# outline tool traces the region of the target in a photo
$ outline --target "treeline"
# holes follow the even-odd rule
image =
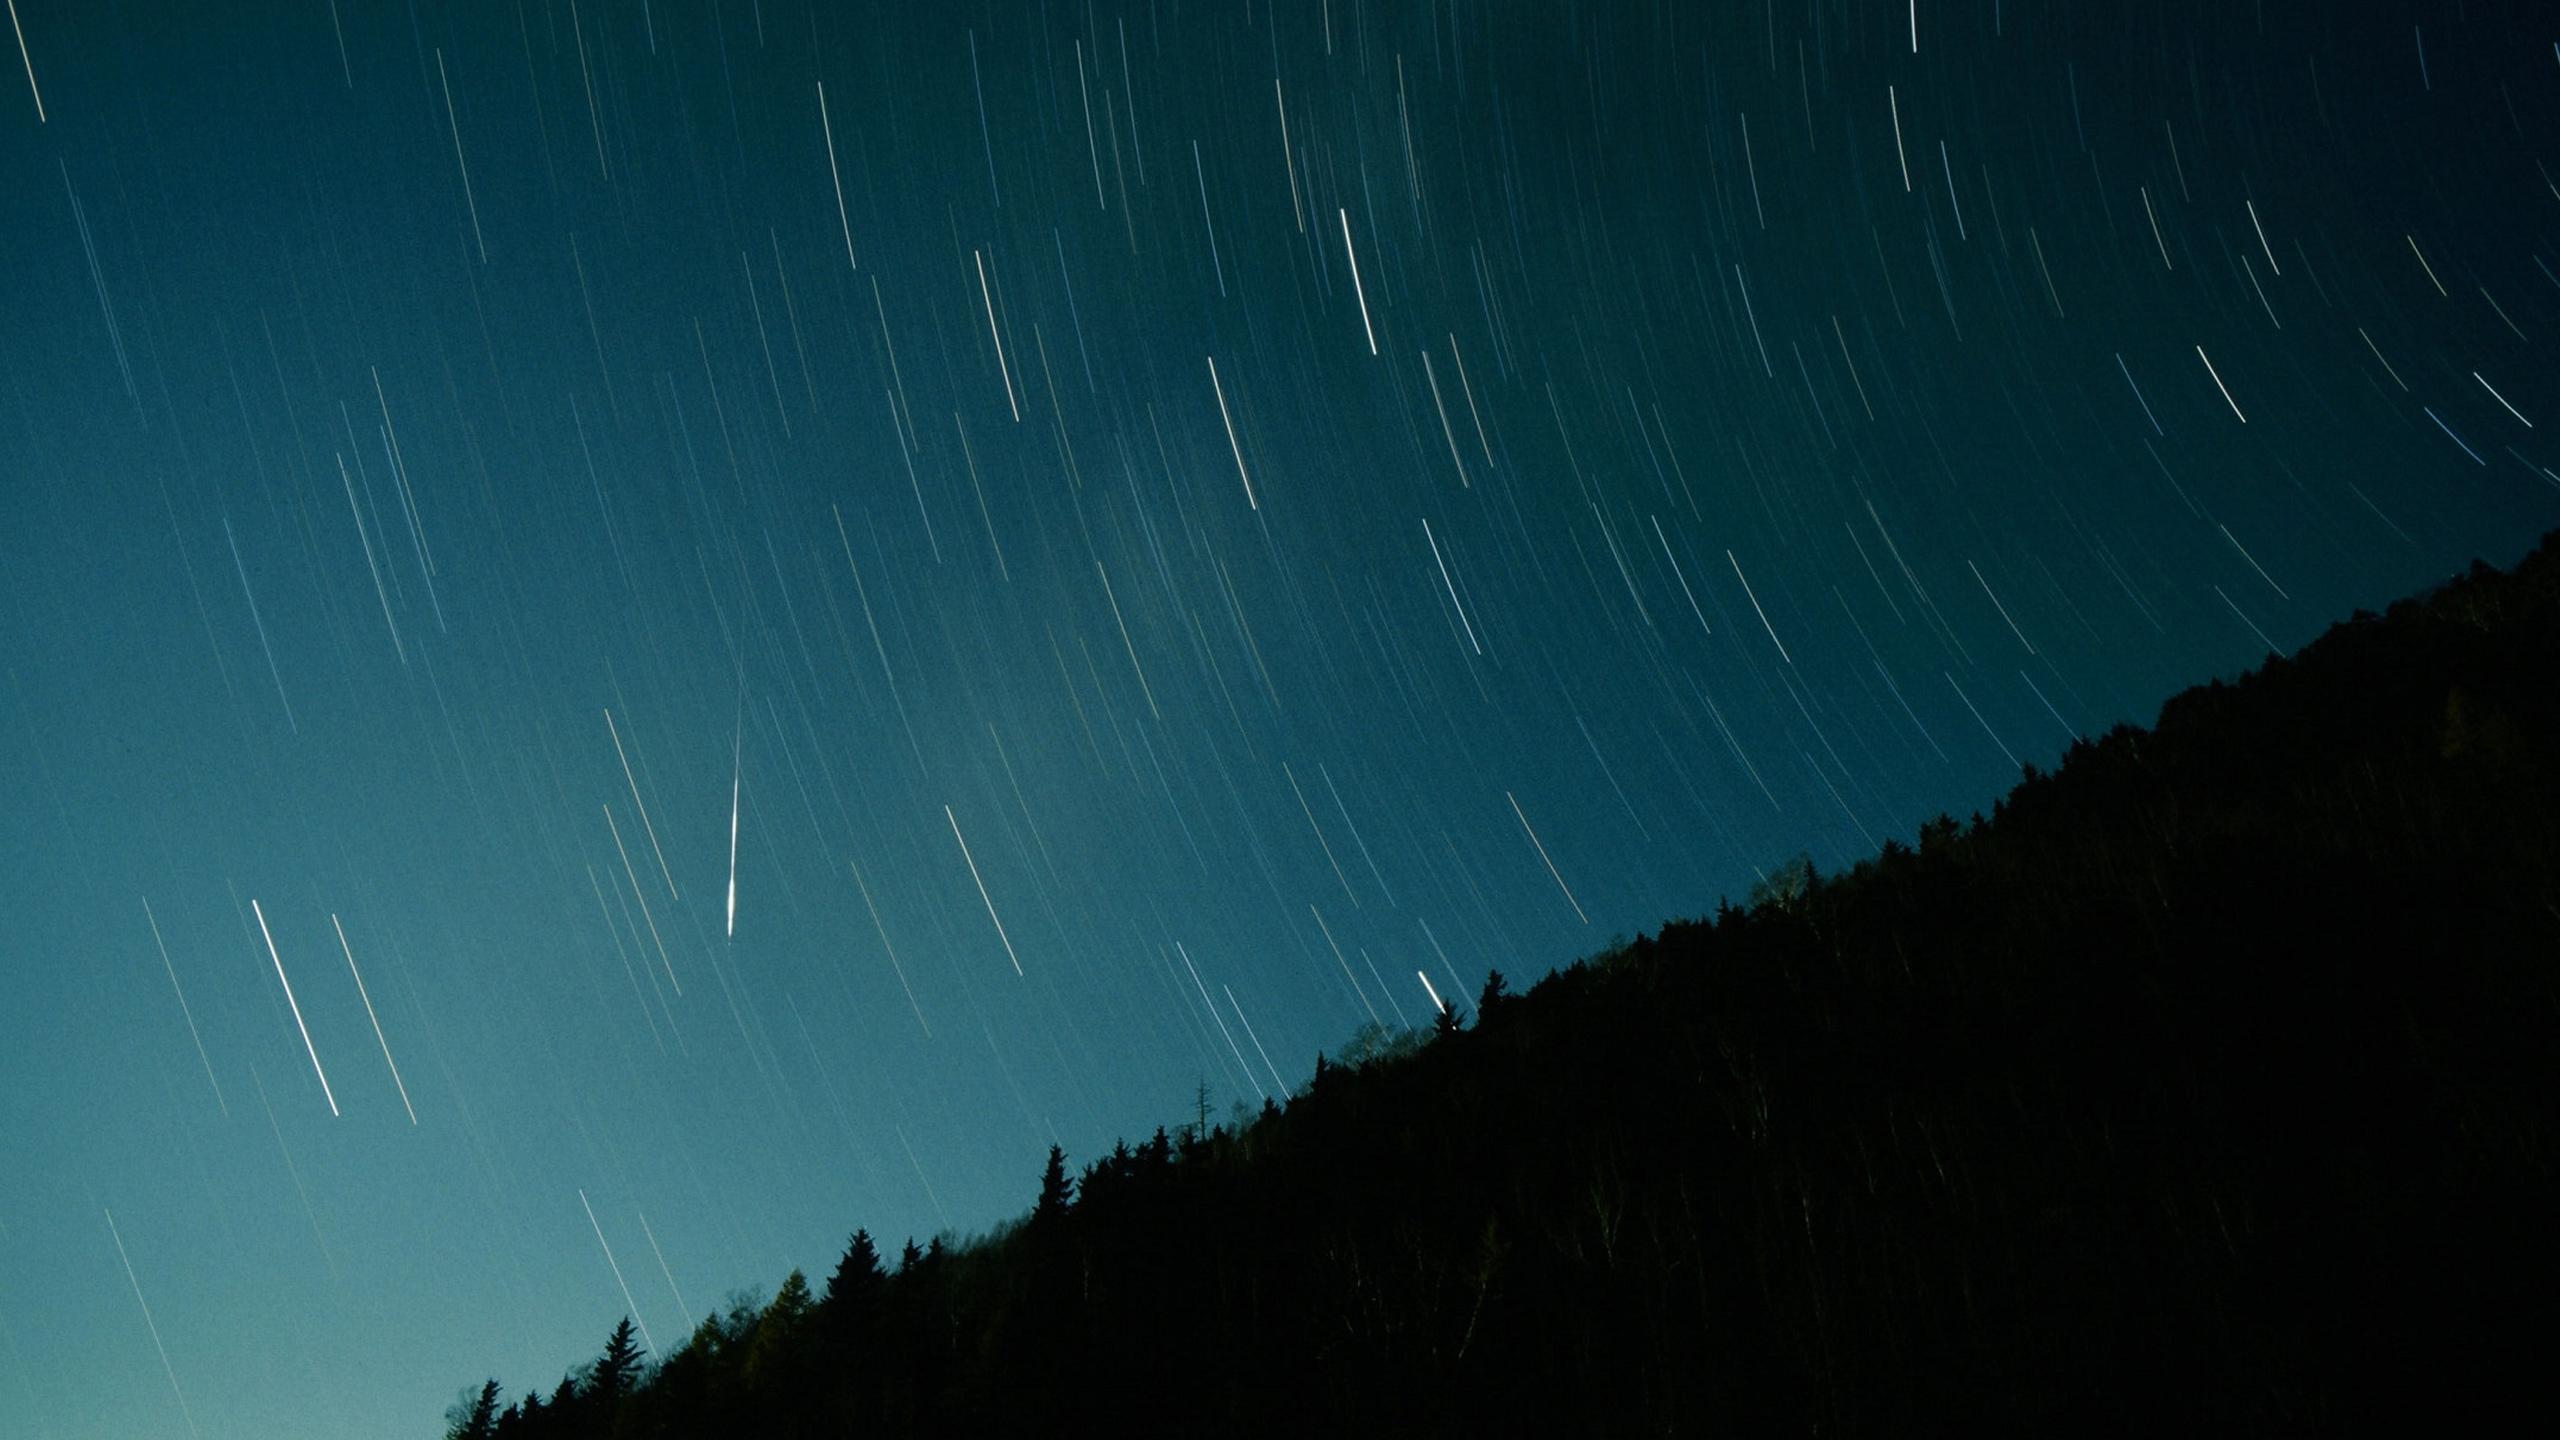
[[[1029,1216],[983,1242],[882,1253],[860,1232],[820,1288],[793,1274],[768,1302],[713,1315],[668,1356],[639,1356],[626,1327],[549,1398],[508,1401],[493,1382],[453,1415],[455,1433],[478,1437],[1342,1433],[2355,1430],[2414,1413],[2434,1429],[2553,1410],[2547,1383],[2560,1312],[2560,535],[2509,575],[2485,570],[2333,630],[2294,659],[2172,699],[2151,731],[2118,728],[1966,824],[1941,818],[1843,876],[1797,867],[1758,897],[1559,970],[1516,997],[1492,979],[1469,1021],[1355,1067],[1321,1061],[1303,1092],[1247,1120],[1124,1144],[1073,1173],[1054,1151]]]

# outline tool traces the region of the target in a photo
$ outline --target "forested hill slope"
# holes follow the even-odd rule
[[[1152,1140],[1051,1175],[1029,1217],[988,1240],[876,1260],[867,1236],[814,1288],[794,1276],[769,1304],[715,1316],[657,1364],[618,1351],[528,1409],[490,1390],[457,1429],[514,1436],[1167,1433],[1590,1433],[2335,1430],[2549,1412],[2560,1290],[2560,537],[2505,575],[2484,570],[2332,631],[2294,657],[2172,699],[2155,727],[2083,744],[1969,826],[1942,820],[1844,876],[1811,877],[1560,971],[1518,997],[1489,991],[1469,1022],[1360,1065],[1322,1064],[1302,1094],[1246,1125]]]

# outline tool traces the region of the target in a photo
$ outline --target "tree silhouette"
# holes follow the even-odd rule
[[[2550,965],[2560,893],[2560,536],[2512,576],[2484,574],[2346,626],[2243,679],[2174,698],[2154,726],[2080,743],[1964,824],[1944,816],[1829,877],[1793,861],[1753,896],[1546,973],[1518,995],[1489,974],[1464,1044],[1364,1026],[1294,1099],[1211,1130],[1202,1096],[1141,1144],[1111,1146],[1076,1183],[1053,1146],[1029,1220],[968,1241],[906,1242],[893,1273],[858,1231],[818,1303],[795,1274],[768,1305],[738,1299],[603,1411],[608,1361],[550,1405],[533,1396],[490,1417],[489,1437],[1077,1434],[1157,1428],[1405,1433],[2078,1432],[2094,1414],[2132,1432],[2350,1431],[2421,1402],[2441,1430],[2549,1407],[2540,1360],[2560,1330],[2560,1112],[2550,1107],[2560,1010]],[[495,1408],[494,1384],[454,1419]]]
[[[500,1389],[498,1381],[492,1377],[475,1391],[466,1389],[461,1398],[447,1413],[446,1440],[493,1440],[499,1416],[498,1400]]]
[[[554,1431],[572,1428],[585,1416],[589,1407],[584,1403],[590,1398],[575,1373],[564,1374],[547,1404]]]
[[[1790,910],[1802,905],[1818,882],[1818,877],[1809,856],[1800,853],[1782,862],[1752,886],[1747,901],[1748,907],[1754,909],[1772,905]]]
[[[829,1310],[851,1316],[866,1313],[875,1304],[887,1279],[874,1243],[866,1230],[857,1229],[827,1283],[823,1305]]]
[[[1030,1216],[1033,1226],[1053,1226],[1067,1216],[1073,1204],[1073,1184],[1066,1173],[1064,1152],[1060,1146],[1053,1144],[1049,1149],[1038,1196]]]
[[[785,1331],[795,1330],[804,1322],[814,1307],[815,1301],[804,1274],[796,1269],[788,1274],[764,1312],[761,1323]]]
[[[1438,1008],[1434,1024],[1434,1033],[1436,1037],[1454,1036],[1460,1032],[1461,1025],[1455,1006],[1443,1003]]]
[[[594,1366],[588,1392],[609,1406],[631,1390],[640,1379],[645,1353],[638,1339],[632,1320],[626,1316],[616,1326],[609,1336],[604,1352]]]
[[[795,1388],[794,1380],[805,1352],[810,1321],[817,1304],[802,1272],[795,1269],[789,1274],[753,1324],[741,1366],[741,1376],[751,1388],[777,1392]]]

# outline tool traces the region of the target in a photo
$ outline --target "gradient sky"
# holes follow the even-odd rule
[[[547,1390],[631,1308],[664,1353],[730,1291],[829,1266],[848,1234],[972,1233],[1026,1207],[1053,1138],[1079,1160],[1213,1103],[1259,1103],[1372,1018],[1415,1024],[1498,965],[1517,980],[1733,894],[1790,853],[1842,867],[1936,812],[1982,809],[2029,763],[2482,557],[2504,564],[2558,522],[2560,52],[2548,8],[2530,4],[1454,3],[811,5],[802,0],[504,0],[177,5],[16,0],[0,97],[0,521],[0,1437],[426,1435],[466,1381]]]

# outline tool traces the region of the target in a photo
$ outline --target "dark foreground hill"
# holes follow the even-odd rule
[[[877,1262],[863,1236],[817,1295],[795,1274],[768,1305],[713,1317],[653,1369],[619,1346],[530,1410],[501,1411],[494,1382],[458,1429],[513,1436],[1167,1433],[1582,1433],[2357,1430],[2550,1413],[2560,1295],[2560,536],[2507,575],[2486,571],[2337,627],[2294,659],[2172,699],[2155,727],[2084,744],[1968,826],[1941,819],[1847,875],[1809,880],[1565,969],[1395,1057],[1321,1067],[1305,1092],[1248,1124],[1115,1150],[1071,1183],[1054,1165],[1034,1213],[990,1240]]]

